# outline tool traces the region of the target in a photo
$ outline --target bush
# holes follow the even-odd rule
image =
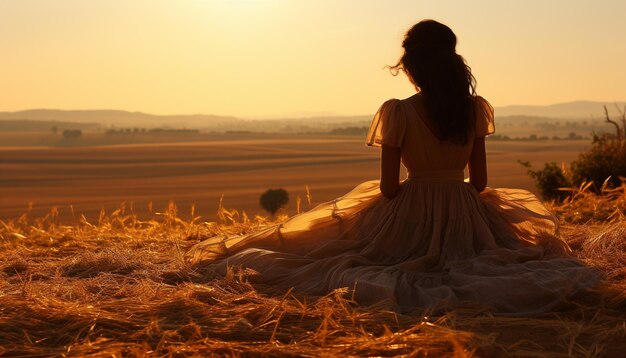
[[[562,201],[570,194],[566,191],[560,189],[562,188],[567,188],[571,187],[571,181],[566,176],[563,170],[555,162],[545,163],[544,168],[539,170],[532,170],[529,162],[525,162],[519,161],[519,163],[528,168],[527,174],[534,180],[542,198],[546,200],[551,200]]]
[[[599,193],[605,181],[609,187],[615,187],[621,184],[620,176],[626,178],[626,141],[620,140],[614,136],[605,134],[601,136],[594,135],[591,148],[586,152],[579,155],[578,159],[571,163],[571,170],[572,182],[577,186],[586,181],[593,181],[592,190]]]
[[[267,211],[272,215],[275,215],[277,211],[285,205],[289,200],[287,191],[281,188],[277,189],[269,189],[261,195],[260,200],[260,205]]]
[[[621,118],[621,124],[611,119],[606,106],[604,106],[605,118],[607,122],[615,126],[616,132],[612,134],[606,133],[598,136],[594,132],[591,148],[580,155],[571,165],[571,169],[567,171],[558,167],[555,163],[546,163],[543,169],[535,171],[530,169],[530,163],[519,161],[523,166],[527,167],[529,176],[534,179],[543,199],[561,201],[568,196],[567,192],[558,189],[575,186],[580,188],[583,183],[590,183],[589,189],[596,193],[601,193],[605,187],[610,188],[620,186],[626,175],[626,108],[620,112]],[[580,139],[576,132],[569,133],[569,139]]]
[[[591,182],[590,190],[596,193],[600,193],[603,187],[612,188],[620,186],[622,182],[622,178],[626,178],[626,141],[619,140],[614,136],[606,134],[602,136],[595,136],[591,146],[586,152],[581,153],[577,159],[572,162],[569,170],[560,167],[554,162],[546,163],[543,169],[537,170],[532,170],[529,162],[519,162],[528,169],[528,174],[534,181],[543,199],[561,201],[570,195],[567,191],[558,190],[562,188],[580,187],[584,183]]]

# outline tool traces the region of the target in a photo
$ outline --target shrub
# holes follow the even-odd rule
[[[287,191],[281,188],[277,189],[269,189],[261,195],[260,200],[260,205],[273,216],[281,208],[287,203],[289,199]]]
[[[578,159],[571,163],[571,168],[572,182],[577,186],[586,181],[593,181],[592,189],[595,193],[600,191],[605,181],[609,187],[615,187],[621,184],[620,176],[626,178],[626,141],[620,140],[614,136],[605,134],[601,136],[594,135],[591,148],[586,152],[579,155]]]
[[[527,174],[534,180],[542,198],[546,200],[551,200],[562,201],[570,194],[566,191],[560,189],[571,187],[571,181],[566,176],[564,171],[555,162],[545,163],[544,168],[537,170],[532,170],[529,162],[525,162],[519,161],[519,163],[528,168]]]
[[[572,162],[570,170],[561,169],[554,162],[545,164],[544,168],[536,171],[532,170],[529,162],[518,162],[528,168],[528,175],[534,179],[542,197],[547,200],[556,200],[561,201],[568,196],[567,192],[558,189],[575,186],[582,187],[583,183],[590,183],[589,189],[596,193],[600,193],[606,188],[619,187],[626,176],[626,108],[620,112],[621,125],[616,121],[610,119],[606,106],[604,106],[605,118],[607,122],[615,126],[616,132],[612,134],[607,133],[599,135],[594,134],[591,147],[585,152],[581,153],[577,159]],[[582,138],[573,132],[569,134],[569,139],[577,139]]]

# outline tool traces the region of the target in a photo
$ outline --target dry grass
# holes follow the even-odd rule
[[[79,217],[74,225],[59,225],[55,209],[43,218],[31,218],[28,213],[17,219],[0,222],[0,355],[15,356],[169,356],[206,355],[225,356],[439,356],[585,357],[622,356],[626,351],[626,313],[624,295],[626,284],[626,222],[623,215],[626,187],[605,197],[593,197],[584,191],[560,207],[552,207],[564,220],[564,233],[581,259],[604,270],[608,274],[603,290],[579,298],[553,313],[523,318],[500,317],[468,308],[441,315],[401,315],[375,307],[359,307],[343,296],[341,289],[324,297],[302,297],[290,292],[277,296],[266,296],[246,281],[248,273],[231,271],[226,277],[214,279],[186,263],[183,253],[201,238],[212,235],[248,232],[268,224],[263,218],[248,219],[221,207],[219,224],[203,222],[192,212],[190,221],[181,221],[173,204],[149,220],[141,220],[124,206],[109,215],[103,213],[96,224]],[[614,207],[620,207],[622,214],[605,214],[615,212]]]
[[[554,202],[548,203],[548,207],[560,218],[562,222],[569,224],[585,224],[612,223],[626,221],[626,178],[621,178],[622,182],[621,186],[614,188],[608,187],[608,178],[601,189],[601,193],[597,194],[590,190],[594,182],[586,182],[582,184],[577,188],[566,188],[560,189],[572,193],[562,203]]]

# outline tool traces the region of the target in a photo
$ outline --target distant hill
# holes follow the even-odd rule
[[[156,115],[139,112],[132,112],[116,110],[56,110],[38,109],[15,112],[0,112],[0,128],[16,127],[18,122],[23,122],[18,126],[23,130],[39,130],[43,125],[48,131],[50,123],[55,122],[70,124],[92,124],[96,123],[105,128],[187,128],[221,132],[234,130],[256,132],[325,132],[337,128],[356,125],[367,125],[371,119],[370,115],[360,116],[345,116],[275,119],[248,120],[234,117],[198,114],[190,115]]]
[[[44,120],[0,120],[0,131],[8,132],[13,131],[27,131],[48,132],[56,128],[57,131],[70,130],[96,130],[100,128],[100,124],[96,123],[92,123],[84,122],[86,123],[67,122]]]
[[[14,112],[0,112],[0,120],[23,120],[56,121],[82,123],[98,123],[104,126],[111,127],[142,127],[146,128],[167,127],[185,127],[196,128],[205,125],[217,125],[225,123],[232,124],[243,120],[233,117],[197,114],[191,115],[156,115],[139,112],[132,112],[117,110],[60,110],[36,109]]]
[[[242,119],[237,117],[199,114],[187,115],[155,115],[146,113],[115,110],[60,110],[36,109],[16,112],[0,112],[0,122],[13,121],[11,125],[5,123],[4,127],[17,125],[15,121],[31,121],[22,123],[21,129],[30,125],[34,127],[49,126],[51,122],[89,124],[91,129],[95,125],[99,125],[103,128],[144,128],[148,129],[159,128],[195,129],[218,132],[233,131],[295,133],[320,132],[331,132],[339,128],[360,127],[369,126],[373,114],[357,116],[335,116],[337,115],[275,119]],[[603,117],[603,102],[583,101],[577,101],[543,106],[530,106],[522,105],[495,107],[495,113],[500,123],[533,123],[569,120],[589,120],[592,116],[601,121]],[[606,103],[612,116],[616,116],[617,112],[613,103]],[[619,102],[620,109],[624,107],[625,102]],[[32,121],[46,121],[38,124]]]
[[[569,102],[543,106],[517,105],[498,107],[495,108],[496,117],[505,116],[527,116],[576,119],[577,118],[604,117],[603,106],[607,104],[610,114],[618,114],[613,102],[577,101],[573,102]],[[618,106],[623,110],[626,102],[617,102]]]

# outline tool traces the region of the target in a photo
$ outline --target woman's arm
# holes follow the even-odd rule
[[[389,145],[382,145],[381,163],[380,190],[384,196],[390,199],[394,198],[397,195],[400,188],[399,181],[401,150],[399,147],[387,146]]]
[[[469,183],[474,186],[478,192],[482,192],[485,188],[487,184],[487,169],[486,160],[485,137],[478,137],[474,139],[473,148],[468,165],[469,173]]]

